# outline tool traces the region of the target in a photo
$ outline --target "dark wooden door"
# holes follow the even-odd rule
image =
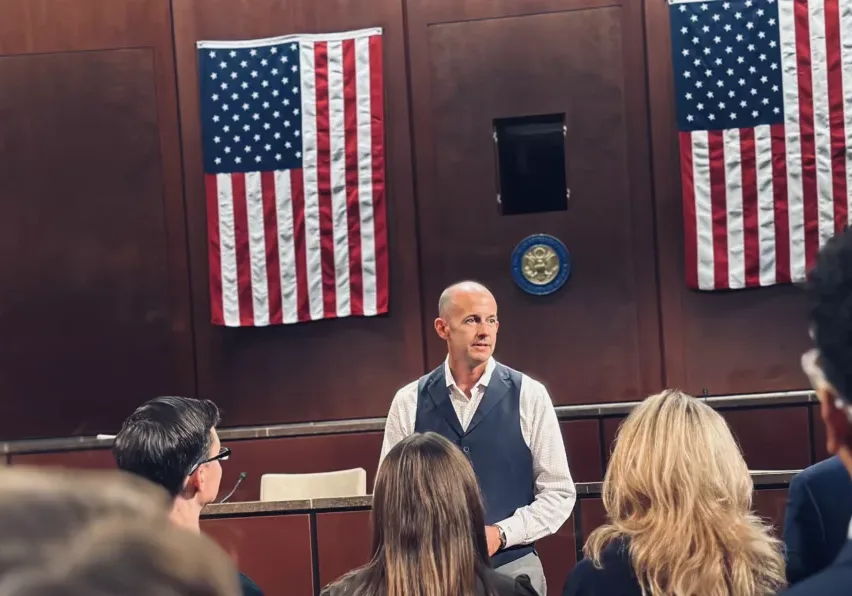
[[[0,388],[0,439],[113,432],[140,402],[161,393],[194,393],[194,371],[170,5],[169,0],[78,0],[71,5],[48,0],[0,0],[0,225]]]

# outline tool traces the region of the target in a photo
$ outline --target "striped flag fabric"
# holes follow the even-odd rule
[[[737,289],[803,281],[823,242],[848,225],[852,167],[852,0],[669,0],[679,138],[685,236],[686,283],[691,288],[703,290]]]
[[[244,41],[202,41],[197,43],[208,232],[208,249],[212,324],[231,327],[264,326],[350,316],[374,316],[388,311],[388,245],[386,228],[382,46],[381,28],[324,35],[295,35]]]

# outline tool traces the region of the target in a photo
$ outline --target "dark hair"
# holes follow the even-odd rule
[[[395,445],[380,465],[375,485],[371,517],[373,529],[373,556],[368,564],[351,572],[327,588],[324,594],[340,592],[360,596],[455,596],[475,594],[479,583],[487,594],[494,594],[494,588],[486,574],[490,564],[485,533],[485,521],[480,491],[471,464],[458,447],[442,436],[432,432],[412,434]]]
[[[214,402],[183,397],[166,396],[153,399],[140,406],[124,423],[114,442],[113,453],[117,464],[120,469],[136,474],[164,487],[174,497],[180,493],[184,483],[192,468],[206,459],[211,442],[211,431],[219,422],[219,411]]]
[[[811,330],[820,355],[819,364],[827,379],[839,393],[841,398],[848,402],[852,399],[852,234],[847,230],[842,231],[829,240],[819,252],[815,265],[808,276],[807,291]]]

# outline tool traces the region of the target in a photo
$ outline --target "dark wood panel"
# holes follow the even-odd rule
[[[722,411],[723,415],[740,445],[750,470],[763,470],[802,469],[810,464],[810,441],[807,406],[797,407]]]
[[[590,534],[593,530],[602,525],[607,521],[606,511],[600,498],[586,498],[578,501],[580,512],[581,536],[581,546],[584,545]]]
[[[563,440],[565,445],[572,477],[575,482],[588,482],[602,480],[602,467],[598,420],[577,420],[560,423]]]
[[[457,22],[500,18],[548,13],[564,9],[577,10],[612,6],[620,3],[609,0],[570,0],[570,2],[549,0],[526,0],[522,4],[512,0],[495,0],[487,2],[480,0],[431,0],[417,6],[418,19],[422,18],[425,23],[431,24],[457,21]]]
[[[116,465],[111,450],[101,449],[97,450],[89,450],[11,455],[9,459],[11,465],[45,466],[78,469],[114,469]]]
[[[171,17],[168,2],[163,0],[75,0],[73,5],[57,5],[55,0],[0,0],[0,51],[4,54],[13,53],[28,54],[94,50],[108,48],[153,46],[158,55],[168,56],[171,51],[171,43],[168,35]],[[174,97],[174,81],[172,77],[170,94]]]
[[[0,5],[0,111],[4,116],[0,145],[0,251],[10,256],[0,266],[0,283],[8,289],[0,299],[0,331],[6,340],[0,350],[0,383],[4,388],[4,408],[0,423],[0,436],[5,439],[113,432],[125,416],[143,400],[162,392],[192,393],[194,388],[185,237],[169,0],[82,0],[63,7],[50,0],[1,0]]]
[[[814,463],[827,459],[831,456],[827,448],[826,429],[820,413],[820,409],[818,405],[811,406],[812,416],[812,433],[815,459]]]
[[[408,0],[413,110],[420,237],[423,262],[424,328],[430,329],[441,288],[461,278],[474,277],[494,290],[503,323],[496,357],[546,383],[558,404],[636,399],[661,385],[649,173],[642,56],[641,6],[635,3],[583,10],[590,3],[567,0],[537,1],[538,14],[505,16],[509,4],[479,0],[439,3],[437,16],[429,0]],[[494,145],[492,131],[493,118],[564,112],[566,124],[566,167],[571,196],[568,211],[501,217],[496,201]],[[561,291],[545,297],[532,297],[514,286],[510,272],[512,250],[527,234],[550,233],[564,240],[573,257],[573,276]],[[444,357],[445,348],[434,333],[427,333],[428,362],[434,366]]]
[[[408,108],[401,3],[391,0],[357,3],[341,0],[281,4],[279,0],[175,0],[174,11],[186,186],[186,195],[200,393],[216,401],[227,410],[230,423],[239,425],[322,420],[385,415],[396,389],[423,373],[422,331],[419,319],[419,286],[408,119]],[[260,38],[285,34],[339,31],[378,26],[383,27],[386,122],[387,215],[390,252],[390,314],[366,319],[357,317],[267,328],[224,329],[210,324],[205,197],[204,193],[195,42],[201,40]]]
[[[370,521],[370,511],[353,511],[349,512],[330,512],[317,514],[316,519],[320,585],[324,586],[348,572],[369,562],[371,555],[372,532]]]
[[[230,502],[259,500],[260,494],[260,477],[266,473],[312,473],[362,467],[368,472],[367,492],[371,494],[381,448],[383,433],[359,433],[357,434],[331,435],[238,441],[227,443],[232,449],[232,456],[223,465],[223,476],[220,493],[222,497],[231,490],[242,471],[247,475]]]
[[[791,286],[783,286],[726,292],[701,292],[689,290],[685,286],[682,203],[673,84],[668,2],[646,3],[645,11],[652,147],[657,229],[661,231],[657,239],[657,247],[667,386],[676,386],[699,396],[704,389],[710,394],[729,394],[806,388],[807,382],[798,365],[799,356],[809,345],[803,291]]]
[[[608,418],[602,419],[601,423],[603,427],[603,438],[605,458],[604,465],[608,465],[608,462],[614,447],[614,442],[620,425],[626,417],[619,417],[617,418]]]
[[[565,523],[558,532],[537,542],[536,547],[543,565],[549,593],[554,594],[560,593],[570,571],[577,562],[577,538],[575,530],[574,513]]]
[[[244,518],[202,519],[201,524],[202,531],[216,541],[234,560],[239,570],[248,576],[269,596],[314,596],[312,569],[312,551],[309,515],[283,515],[279,516]]]
[[[776,537],[781,538],[783,530],[784,518],[787,502],[787,488],[780,489],[757,489],[754,494],[754,508],[757,514],[773,525],[773,532]]]
[[[810,457],[807,410],[805,406],[782,408],[729,410],[720,412],[726,420],[732,432],[740,445],[750,470],[767,470],[800,469],[809,465]],[[607,447],[607,463],[618,427],[625,418],[607,418],[602,421],[603,427],[604,442]]]

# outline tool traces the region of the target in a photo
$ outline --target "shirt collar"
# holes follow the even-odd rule
[[[481,386],[486,389],[489,384],[491,377],[496,367],[496,363],[493,357],[490,357],[488,361],[484,372],[475,386]],[[448,356],[444,363],[444,369],[447,387],[457,386],[449,366]]]

